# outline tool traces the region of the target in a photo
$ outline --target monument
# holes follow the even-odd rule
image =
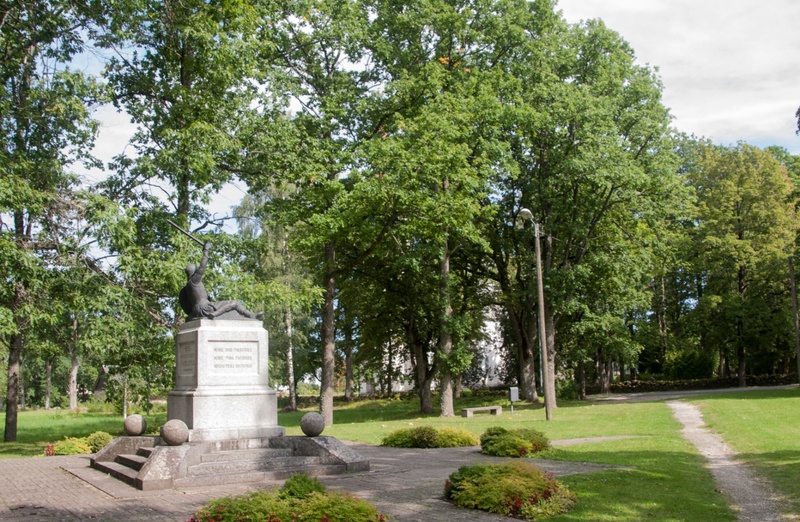
[[[237,301],[211,301],[202,281],[211,244],[202,242],[186,231],[169,222],[203,247],[203,256],[199,267],[189,263],[186,269],[187,282],[180,293],[179,302],[187,317],[176,336],[176,366],[175,387],[167,396],[168,421],[162,428],[161,436],[137,436],[119,437],[91,458],[91,467],[108,473],[142,490],[256,481],[289,477],[292,473],[329,474],[369,470],[369,461],[333,437],[319,436],[322,429],[303,428],[307,436],[289,437],[278,423],[277,394],[268,385],[268,335],[261,322],[261,315],[250,312]]]
[[[203,319],[185,322],[176,338],[176,387],[167,395],[168,419],[181,419],[190,430],[189,442],[249,438],[262,438],[283,435],[285,430],[277,424],[277,395],[268,385],[268,333],[257,319]]]

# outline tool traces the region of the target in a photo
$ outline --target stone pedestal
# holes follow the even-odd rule
[[[258,320],[242,319],[201,319],[185,323],[176,338],[176,387],[168,394],[168,420],[181,419],[190,429],[189,442],[264,438],[284,435],[284,429],[277,424],[277,394],[268,385],[268,345],[267,332]]]

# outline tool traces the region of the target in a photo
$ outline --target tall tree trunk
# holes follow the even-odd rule
[[[548,385],[545,387],[546,399],[553,409],[557,408],[556,393],[556,366],[555,335],[556,321],[552,310],[549,306],[545,305],[546,341],[547,352],[548,356],[546,361],[547,369],[543,374],[548,381]]]
[[[743,319],[740,315],[736,320],[737,343],[737,358],[738,366],[737,370],[738,380],[738,385],[741,387],[746,387],[746,354],[744,338],[744,328]]]
[[[450,323],[453,311],[450,301],[449,276],[450,264],[450,255],[448,241],[445,239],[444,244],[440,275],[441,277],[441,294],[443,305],[443,313],[439,344],[439,350],[445,360],[441,367],[440,391],[441,395],[440,400],[440,416],[445,417],[454,417],[453,388],[452,376],[449,366],[446,361],[452,350],[452,335]]]
[[[19,386],[20,363],[23,349],[23,334],[26,324],[21,315],[21,309],[25,300],[26,294],[25,287],[18,281],[15,286],[15,293],[12,310],[18,332],[10,336],[7,373],[7,381],[4,434],[4,442],[15,442],[17,437]]]
[[[69,397],[69,407],[70,411],[78,411],[78,395],[77,376],[79,365],[80,365],[78,357],[73,353],[70,360],[71,364],[70,368],[68,389]]]
[[[657,313],[659,328],[659,333],[662,345],[663,355],[667,354],[669,350],[668,331],[666,313],[666,291],[665,276],[660,277],[660,289],[659,296],[660,298],[659,309]]]
[[[352,402],[354,387],[353,382],[354,372],[353,363],[354,339],[354,327],[352,315],[346,308],[342,311],[343,319],[344,347],[345,361],[345,399]]]
[[[346,381],[345,394],[346,401],[352,401],[354,398],[354,365],[353,348],[352,344],[348,344],[345,354],[345,377]]]
[[[291,411],[297,411],[297,385],[294,374],[293,353],[293,318],[291,305],[287,303],[284,310],[284,322],[287,338],[287,351],[286,356],[287,376],[289,392],[289,402],[288,409]],[[291,260],[287,238],[284,232],[282,235],[282,273],[285,278],[289,278]]]
[[[800,315],[798,311],[798,302],[796,276],[794,267],[793,256],[788,257],[790,280],[792,298],[794,331],[795,337],[795,350],[797,366],[797,375],[800,383]]]
[[[578,372],[579,394],[579,400],[586,400],[586,380],[585,363],[582,359],[578,364]]]
[[[391,339],[390,339],[387,345],[387,365],[385,370],[383,373],[386,379],[386,392],[389,396],[393,393],[394,359],[394,345]]]
[[[533,307],[528,302],[522,314],[527,312],[528,316],[527,320],[520,320],[516,310],[507,307],[511,329],[518,349],[517,356],[517,380],[523,400],[534,403],[539,401],[536,382],[536,355],[539,351],[533,348],[538,341],[536,326],[536,318]]]
[[[20,358],[23,346],[21,334],[17,333],[11,336],[7,373],[7,381],[6,404],[5,410],[6,414],[4,432],[4,442],[15,442],[17,434],[18,406],[19,396],[19,384]]]
[[[24,374],[24,360],[22,357],[20,360],[19,379],[20,401],[20,410],[25,412],[26,408],[25,383]]]
[[[47,410],[51,409],[51,395],[52,373],[52,368],[55,357],[54,356],[47,359],[45,364],[46,364],[45,400],[44,408]]]
[[[737,314],[736,332],[737,336],[738,382],[740,387],[746,387],[746,349],[744,335],[744,319],[741,307]],[[740,306],[743,306],[745,301],[746,283],[745,269],[742,265],[737,272],[737,281]]]
[[[406,324],[406,343],[411,348],[414,371],[414,375],[417,388],[417,393],[420,399],[420,409],[421,413],[428,414],[433,413],[433,405],[431,385],[435,372],[429,367],[427,354],[424,345],[418,341],[415,331],[415,322],[412,309],[409,312],[409,318]]]
[[[289,391],[289,402],[288,409],[292,411],[297,411],[297,394],[293,360],[293,321],[291,308],[287,306],[284,313],[284,321],[287,337],[287,351],[286,356],[287,376]]]
[[[326,426],[333,425],[333,409],[335,357],[335,312],[334,308],[335,286],[334,272],[336,259],[335,254],[335,246],[329,242],[325,247],[325,273],[324,280],[325,296],[322,323],[322,364],[320,408]]]

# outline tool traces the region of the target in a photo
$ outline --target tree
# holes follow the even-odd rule
[[[648,261],[644,244],[656,214],[676,205],[682,193],[675,174],[675,162],[668,128],[669,116],[660,99],[661,85],[651,69],[634,64],[633,51],[618,35],[596,20],[570,27],[553,17],[552,11],[540,11],[541,43],[530,44],[521,62],[530,66],[517,69],[521,86],[506,127],[518,173],[502,179],[497,238],[509,238],[493,244],[500,286],[504,293],[504,303],[523,307],[508,314],[526,319],[516,321],[515,328],[533,328],[529,290],[520,284],[532,278],[513,277],[515,272],[504,268],[531,243],[518,240],[519,233],[510,231],[520,207],[529,208],[543,231],[542,252],[546,307],[535,312],[545,315],[549,364],[557,365],[556,338],[562,319],[579,310],[588,290],[597,283],[602,265],[622,267]],[[619,248],[618,238],[623,237],[635,248]],[[635,301],[615,308],[617,312],[634,307]],[[518,340],[532,337],[524,330],[516,334]],[[549,373],[552,379],[557,372],[554,365]],[[532,371],[522,372],[529,379]],[[555,391],[554,381],[547,388]],[[532,383],[522,388],[533,389]]]
[[[0,128],[4,137],[0,156],[0,263],[6,276],[0,288],[0,299],[8,314],[2,340],[9,353],[4,441],[16,441],[18,389],[21,359],[27,332],[40,313],[36,303],[49,267],[43,256],[53,257],[58,252],[57,229],[53,224],[69,205],[77,180],[69,171],[70,164],[82,161],[93,164],[88,152],[92,148],[96,127],[90,116],[89,105],[98,98],[99,90],[90,78],[68,69],[66,65],[81,47],[80,29],[86,25],[86,6],[55,0],[7,3],[0,25],[0,52],[3,58],[0,68]]]
[[[419,259],[438,259],[438,337],[437,362],[441,391],[441,415],[453,415],[453,377],[469,367],[470,355],[454,343],[464,319],[453,312],[460,282],[453,280],[452,258],[460,249],[487,248],[478,226],[493,210],[485,204],[492,180],[501,166],[504,150],[496,121],[502,111],[497,99],[507,78],[501,67],[523,30],[527,7],[523,2],[505,1],[477,5],[467,2],[432,1],[421,4],[398,1],[377,4],[370,45],[386,83],[380,127],[385,136],[372,142],[367,151],[370,163],[386,185],[396,192],[402,203],[402,226]]]
[[[271,354],[283,354],[282,364],[273,364],[272,379],[278,382],[286,382],[289,389],[289,410],[297,410],[297,376],[302,373],[296,363],[294,353],[306,344],[307,333],[303,327],[314,303],[319,298],[307,269],[295,261],[289,242],[290,228],[285,226],[269,212],[269,199],[285,199],[290,194],[271,188],[266,188],[256,196],[247,194],[235,211],[241,235],[245,237],[250,248],[246,248],[247,255],[243,257],[243,263],[256,280],[267,286],[265,294],[269,296],[265,316],[266,327],[271,333]],[[285,368],[286,380],[277,379],[275,368]]]
[[[185,226],[193,220],[206,218],[202,204],[208,203],[210,194],[219,190],[239,168],[242,147],[236,133],[251,113],[250,104],[256,98],[253,81],[254,50],[252,37],[259,22],[253,3],[224,0],[210,4],[199,0],[179,1],[147,1],[141,2],[115,2],[107,17],[100,20],[102,30],[98,39],[99,45],[115,52],[107,62],[104,74],[113,93],[114,106],[128,114],[138,130],[131,139],[132,154],[123,153],[113,162],[114,174],[105,183],[106,190],[115,200],[131,205],[143,203],[159,207],[167,197],[174,213]]]
[[[698,225],[694,235],[699,255],[698,262],[704,273],[704,294],[702,299],[713,314],[716,324],[725,326],[713,329],[718,336],[721,368],[725,367],[728,345],[734,347],[739,385],[746,386],[748,345],[756,346],[769,341],[764,324],[764,301],[756,297],[774,281],[784,288],[787,277],[786,257],[793,251],[797,230],[793,185],[784,166],[770,153],[745,144],[729,148],[708,146],[703,149],[690,179],[698,198]]]
[[[357,190],[355,150],[378,130],[369,128],[361,117],[360,103],[374,85],[370,65],[365,52],[366,28],[370,18],[365,5],[355,1],[309,0],[278,7],[268,15],[272,23],[264,25],[262,39],[265,82],[262,119],[248,144],[251,163],[246,178],[252,190],[258,191],[267,186],[282,187],[290,185],[296,188],[289,199],[272,203],[284,223],[293,227],[293,248],[313,266],[324,294],[321,324],[322,363],[321,412],[327,425],[332,425],[335,358],[335,306],[336,280],[367,258],[385,236],[393,212],[370,213],[376,203],[373,198],[363,199]],[[290,99],[300,107],[294,115],[285,114]],[[363,68],[355,66],[366,62]]]

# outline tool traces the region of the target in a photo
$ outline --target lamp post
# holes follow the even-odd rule
[[[549,356],[547,350],[544,310],[543,277],[542,270],[539,231],[539,224],[533,220],[533,214],[528,208],[522,208],[519,213],[519,217],[524,220],[531,220],[534,226],[537,281],[538,296],[538,311],[537,313],[539,325],[540,355],[540,368],[542,371],[542,389],[544,397],[546,420],[551,420],[551,403],[549,389]]]

